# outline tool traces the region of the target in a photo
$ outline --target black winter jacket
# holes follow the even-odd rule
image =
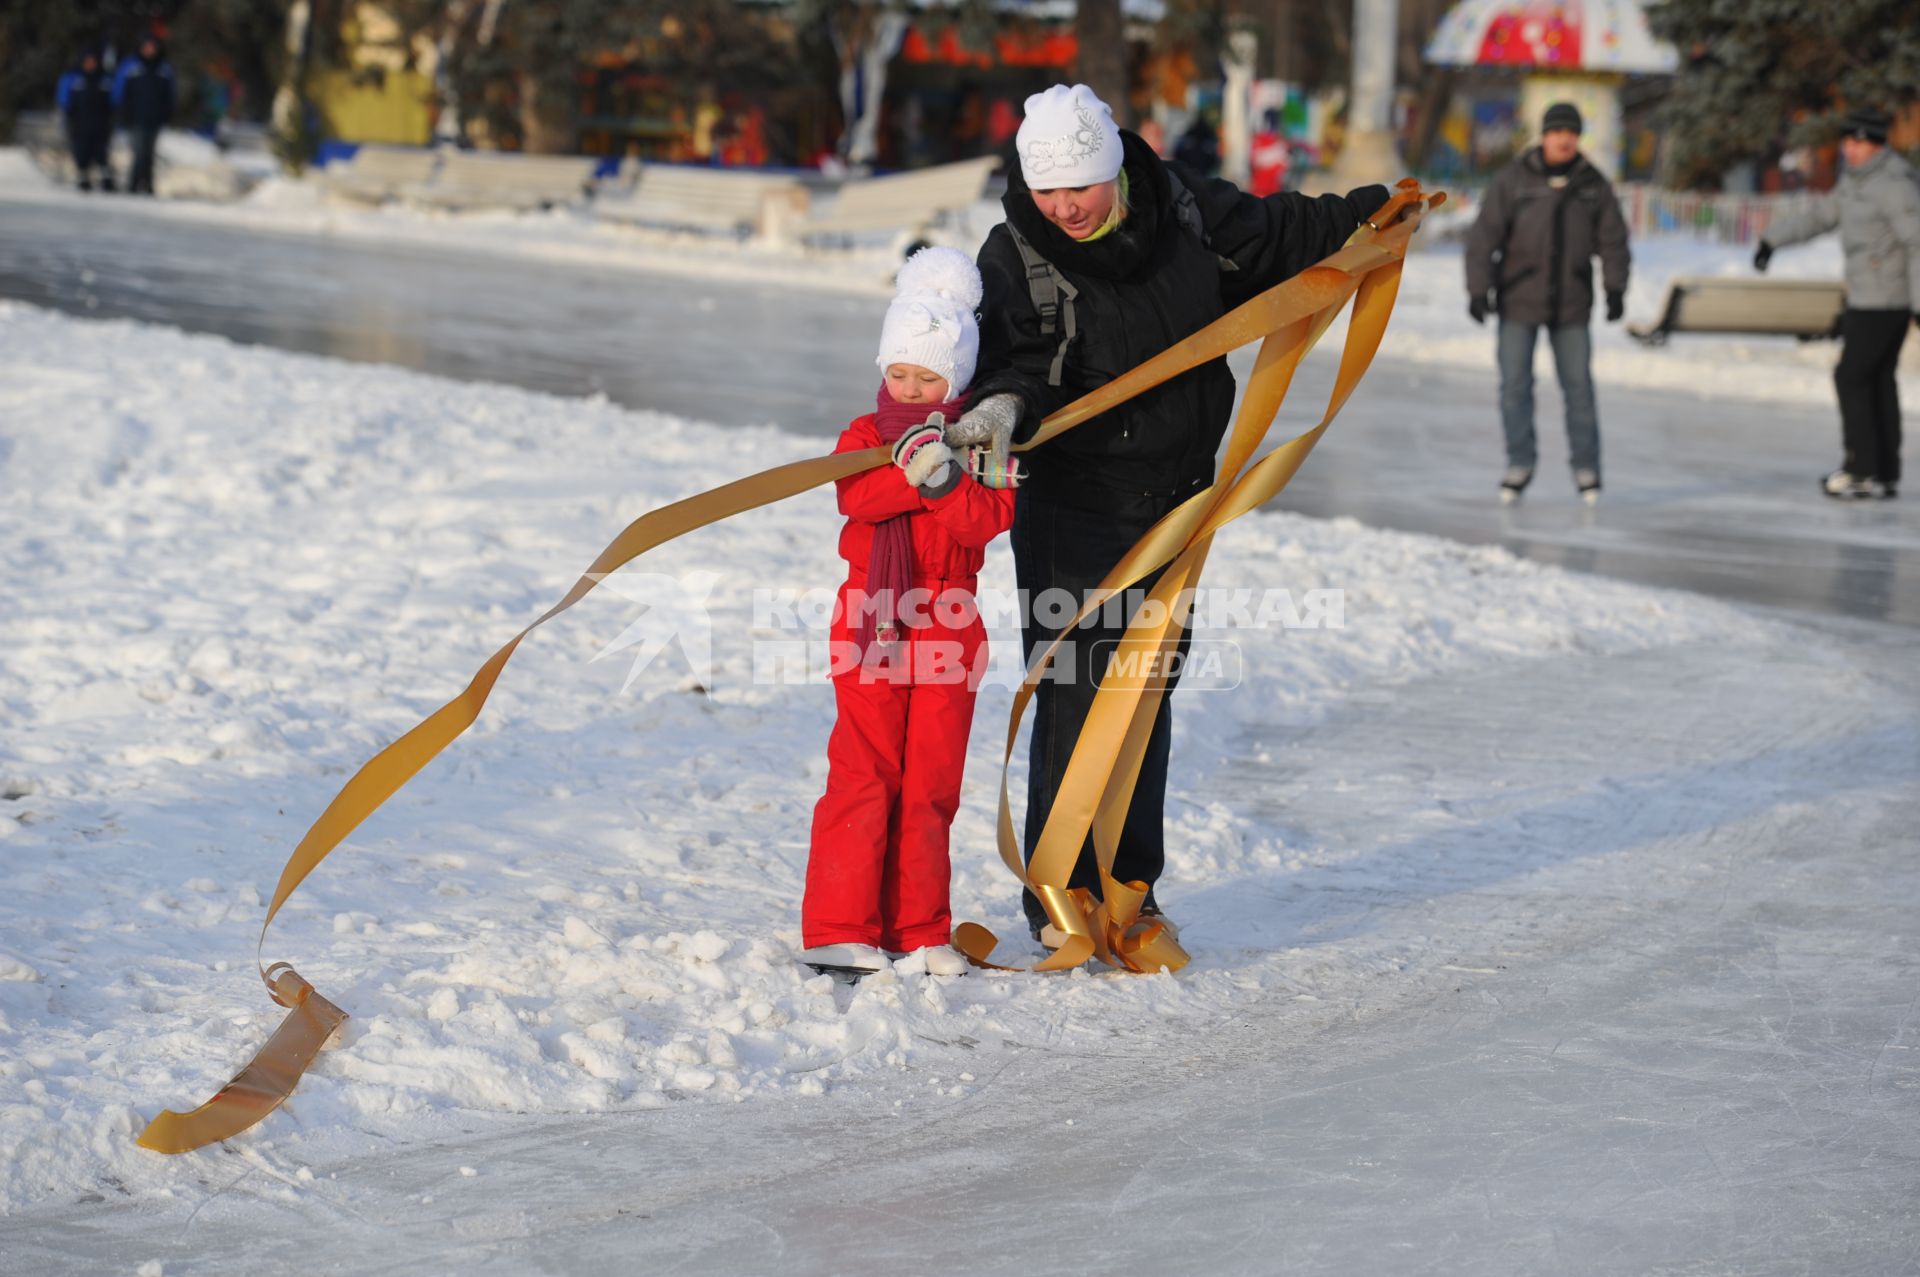
[[[984,293],[979,371],[970,388],[974,401],[996,393],[1015,393],[1024,405],[1016,439],[1029,438],[1044,417],[1197,331],[1244,301],[1336,252],[1357,227],[1389,198],[1384,185],[1313,199],[1291,192],[1258,199],[1227,183],[1179,169],[1180,179],[1196,198],[1207,235],[1206,244],[1176,221],[1167,165],[1137,135],[1123,131],[1124,161],[1130,188],[1129,214],[1116,229],[1098,241],[1078,243],[1040,214],[1017,167],[1002,203],[1010,223],[1080,291],[1074,303],[1077,333],[1067,353],[1060,387],[1046,384],[1061,335],[1043,335],[1018,249],[1004,224],[993,228],[979,254]],[[1028,453],[1030,495],[1088,509],[1161,508],[1211,482],[1217,450],[1230,422],[1236,383],[1223,357],[1191,370]]]
[[[175,88],[173,67],[161,57],[151,60],[135,55],[123,68],[116,81],[116,90],[124,121],[129,128],[158,130],[170,122],[175,108]]]
[[[111,135],[113,116],[111,80],[105,71],[97,68],[91,72],[77,68],[65,73],[58,87],[58,104],[65,116],[70,135],[74,141],[81,142],[106,139]]]
[[[1503,317],[1525,324],[1555,326],[1590,323],[1594,299],[1592,257],[1600,256],[1605,290],[1625,292],[1630,265],[1627,227],[1610,183],[1584,156],[1577,156],[1563,183],[1555,186],[1537,145],[1508,165],[1493,180],[1466,243],[1467,286],[1470,297],[1484,297],[1490,288],[1497,292],[1497,309]]]

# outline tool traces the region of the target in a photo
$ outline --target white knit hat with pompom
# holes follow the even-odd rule
[[[916,252],[897,273],[896,294],[883,321],[877,364],[883,371],[892,364],[915,364],[940,374],[949,382],[949,398],[961,396],[972,379],[978,358],[979,336],[975,312],[983,297],[981,278],[973,261],[962,251],[948,247],[929,247]]]

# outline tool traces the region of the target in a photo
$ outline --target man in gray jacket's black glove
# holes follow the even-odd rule
[[[1531,480],[1537,459],[1534,425],[1533,354],[1539,329],[1546,328],[1562,390],[1575,484],[1589,504],[1597,500],[1601,484],[1599,426],[1591,370],[1592,257],[1600,257],[1608,322],[1622,319],[1630,264],[1627,228],[1610,183],[1578,150],[1583,121],[1574,105],[1557,102],[1544,113],[1542,142],[1512,162],[1495,177],[1470,233],[1465,252],[1469,315],[1479,324],[1491,313],[1499,314],[1498,356],[1507,462],[1501,499],[1515,502]]]

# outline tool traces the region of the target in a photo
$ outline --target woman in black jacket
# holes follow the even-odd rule
[[[1138,136],[1117,129],[1108,108],[1085,86],[1057,86],[1030,98],[1017,139],[1021,161],[1004,198],[1006,221],[991,232],[978,257],[985,289],[975,407],[949,430],[950,442],[1006,446],[1031,435],[1044,417],[1211,323],[1234,307],[1333,253],[1390,195],[1383,185],[1315,199],[1290,192],[1259,199],[1160,159]],[[1210,483],[1235,396],[1235,382],[1224,357],[1193,369],[1025,454],[1030,474],[1019,496],[1012,536],[1028,662],[1060,633],[1033,606],[1045,591],[1066,590],[1077,607],[1122,556],[1160,517]],[[1125,626],[1096,624],[1079,630],[1035,695],[1024,846],[1030,860],[1096,690]],[[1163,704],[1155,722],[1114,861],[1115,879],[1155,884],[1164,866],[1163,811],[1170,738],[1170,707]],[[1090,838],[1068,885],[1099,891]],[[1027,892],[1024,904],[1036,939],[1048,920],[1036,897]],[[1156,576],[1128,592],[1128,619]],[[1144,913],[1160,913],[1151,892]]]

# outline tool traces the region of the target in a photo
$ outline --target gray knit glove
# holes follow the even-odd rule
[[[1001,393],[988,396],[968,409],[958,420],[946,428],[945,439],[950,446],[986,446],[997,463],[1004,465],[1010,453],[1011,437],[1022,411],[1022,401],[1013,393]]]

